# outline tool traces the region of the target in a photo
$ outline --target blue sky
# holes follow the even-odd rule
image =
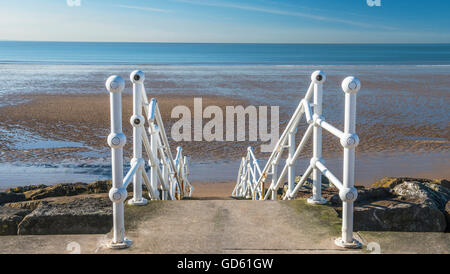
[[[426,0],[409,1],[405,0],[381,0],[381,7],[369,7],[365,0],[233,0],[145,0],[135,1],[113,0],[81,0],[81,6],[69,6],[66,0],[28,0],[20,1],[0,0],[0,40],[80,41],[172,42],[228,42],[251,43],[395,43],[450,43],[450,1]],[[74,2],[78,0],[68,0]]]

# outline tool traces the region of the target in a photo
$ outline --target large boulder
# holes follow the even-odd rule
[[[0,205],[7,203],[24,201],[26,199],[24,194],[22,193],[1,192],[0,192]]]
[[[30,201],[25,201],[9,203],[4,204],[5,207],[9,207],[21,209],[26,209],[32,211],[36,209],[43,200],[28,200]]]
[[[50,197],[71,196],[82,194],[87,192],[88,190],[87,184],[83,183],[65,183],[61,184],[57,184],[42,188],[38,188],[23,192],[27,200],[36,200]]]
[[[87,193],[90,194],[104,193],[108,193],[110,189],[112,186],[112,181],[110,180],[97,180],[99,181],[95,181],[87,185]],[[128,193],[133,191],[133,184],[129,184],[127,188]],[[144,183],[142,186],[143,191],[144,190],[146,190],[146,186]]]
[[[354,212],[354,230],[375,231],[394,231],[417,232],[443,232],[446,228],[446,219],[443,213],[439,210],[437,208],[425,205],[395,200],[383,200],[360,206],[356,206]]]
[[[26,216],[18,226],[18,235],[24,235],[31,234],[35,235],[50,234],[101,234],[109,232],[112,227],[112,208],[110,200],[106,197],[74,197],[74,199],[68,199],[63,201],[53,202],[42,201],[36,209],[30,214]]]
[[[20,186],[12,188],[10,188],[5,192],[16,193],[25,193],[23,192],[39,189],[48,187],[46,186],[48,185],[41,184],[40,185],[36,185]]]
[[[415,181],[420,183],[429,185],[431,184],[436,185],[440,185],[448,189],[450,189],[450,181],[449,181],[445,179],[429,179],[419,178],[401,177],[395,178],[397,177],[387,177],[378,181],[370,186],[374,188],[379,187],[385,187],[393,189],[396,186],[406,181]]]
[[[6,191],[6,193],[0,193],[0,204],[3,203],[16,202],[26,200],[38,200],[46,198],[54,197],[71,196],[83,194],[91,194],[108,193],[112,185],[112,180],[98,180],[89,184],[78,182],[80,183],[64,183],[47,186],[48,185],[35,185],[11,188]],[[127,189],[130,193],[132,190],[134,185],[130,184]],[[3,201],[2,198],[7,196],[8,198]],[[145,184],[142,190],[146,189]],[[18,197],[24,197],[21,199]]]
[[[357,190],[358,194],[357,199],[354,204],[359,204],[368,203],[373,201],[384,200],[392,198],[393,196],[389,188],[381,187],[377,187],[379,188],[358,188]],[[342,200],[340,198],[337,189],[335,194],[329,199],[329,202],[333,205],[334,205],[338,206],[342,204]]]
[[[112,181],[110,180],[99,180],[93,182],[86,186],[90,194],[91,193],[108,193],[110,189],[112,186]]]
[[[384,231],[432,232],[442,232],[449,229],[450,224],[447,211],[450,196],[449,181],[445,180],[419,179],[409,178],[386,178],[378,182],[368,189],[358,189],[358,197],[355,203],[354,222],[355,230]],[[331,204],[337,207],[340,207],[341,202],[338,193],[329,199]],[[336,211],[341,212],[340,208]]]
[[[449,200],[446,204],[445,209],[445,213],[447,224],[446,232],[450,232],[450,202]]]
[[[0,206],[0,235],[17,235],[18,226],[25,216],[31,212],[31,211],[24,209],[13,208],[4,206]]]
[[[399,196],[403,199],[408,201],[417,203],[435,208],[443,212],[445,211],[445,206],[449,199],[446,193],[444,192],[446,188],[438,185],[436,185],[435,190],[427,184],[421,183],[417,181],[406,181],[400,184],[399,184],[393,188],[393,193]]]

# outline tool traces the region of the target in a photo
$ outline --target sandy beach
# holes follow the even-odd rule
[[[109,133],[109,98],[107,94],[57,95],[35,94],[21,97],[27,103],[0,107],[0,127],[4,129],[0,134],[2,138],[2,162],[25,161],[35,158],[52,159],[61,159],[70,158],[72,153],[87,151],[91,148],[101,151],[107,151],[105,139]],[[449,138],[450,134],[449,130],[437,128],[432,124],[424,125],[405,124],[401,127],[389,128],[380,123],[362,123],[357,126],[361,142],[357,153],[404,152],[448,152],[450,148]],[[225,112],[225,106],[249,105],[248,101],[230,97],[206,95],[207,96],[193,95],[167,94],[157,96],[158,101],[172,147],[182,146],[193,160],[234,160],[244,156],[247,146],[251,145],[255,147],[256,154],[267,158],[268,153],[262,154],[258,148],[261,142],[229,142],[209,141],[175,142],[170,138],[170,130],[172,126],[178,119],[170,117],[172,109],[176,106],[184,105],[193,111],[194,97],[202,97],[204,108],[210,105],[219,106]],[[29,149],[15,149],[13,134],[16,130],[20,135],[20,130],[28,131],[32,142],[34,136],[46,139],[84,143],[84,147],[43,148]],[[132,128],[127,121],[132,112],[132,97],[126,93],[123,97],[123,124],[124,132],[127,136],[131,136]],[[332,135],[324,131],[324,155],[331,155],[341,152],[341,148]],[[280,135],[289,117],[287,113],[281,113]],[[361,109],[361,116],[371,115],[367,109]],[[129,151],[130,140],[124,150]],[[300,125],[301,131],[305,131],[305,125]],[[301,132],[297,137],[298,142],[302,136]],[[204,118],[203,125],[210,120]],[[310,153],[310,145],[306,151]],[[223,128],[227,127],[224,120]],[[390,133],[385,131],[394,131]]]
[[[231,199],[231,194],[235,186],[236,182],[230,181],[224,181],[222,182],[193,182],[194,190],[193,197],[194,199],[198,198],[205,199]]]
[[[34,94],[19,96],[21,103],[0,107],[0,135],[2,147],[0,161],[5,164],[30,163],[45,165],[64,163],[73,163],[77,165],[94,167],[94,173],[109,174],[110,155],[109,148],[106,143],[106,138],[109,133],[109,95],[105,94]],[[368,185],[385,176],[409,176],[437,178],[448,178],[450,174],[445,163],[449,147],[449,129],[442,129],[432,124],[404,124],[400,127],[386,127],[382,121],[358,124],[358,131],[361,141],[357,151],[359,157],[357,174],[360,184]],[[170,128],[178,119],[170,119],[171,110],[176,106],[184,105],[193,111],[193,98],[201,96],[197,94],[157,94],[158,101],[172,148],[182,146],[186,155],[190,156],[194,166],[193,181],[212,181],[235,180],[239,159],[244,156],[249,145],[254,146],[258,158],[264,160],[269,154],[260,152],[259,148],[260,142],[210,142],[204,141],[174,142],[170,136]],[[339,162],[341,147],[333,136],[324,132],[324,156],[331,158],[328,163],[340,174]],[[224,110],[225,106],[250,105],[249,100],[227,96],[202,95],[203,107],[215,105]],[[133,135],[128,120],[132,111],[132,98],[130,94],[123,94],[123,123],[124,133],[128,136]],[[288,111],[282,111],[280,115],[280,134],[289,119]],[[371,109],[362,108],[359,115],[365,120],[367,116],[376,115]],[[125,149],[126,162],[132,155],[130,136]],[[311,153],[311,144],[308,144],[304,157]],[[422,168],[410,168],[409,163]],[[298,134],[297,143],[303,135]],[[204,163],[196,168],[196,163]],[[204,118],[203,125],[209,120]],[[361,96],[363,102],[368,99]],[[301,171],[306,167],[299,166]],[[300,131],[306,128],[302,125]],[[420,164],[427,162],[431,165]],[[213,174],[208,171],[215,170]]]
[[[450,148],[450,130],[448,126],[450,71],[449,67],[400,65],[385,66],[365,65],[324,66],[234,65],[140,65],[146,76],[145,86],[148,96],[158,99],[169,141],[174,153],[176,146],[182,146],[184,151],[191,159],[191,181],[206,182],[234,181],[236,177],[241,157],[245,156],[247,147],[253,146],[262,167],[270,154],[260,152],[261,141],[249,141],[247,127],[245,141],[207,141],[175,142],[171,135],[172,125],[179,119],[169,117],[174,106],[187,106],[193,115],[194,97],[203,99],[203,110],[208,106],[217,106],[224,112],[225,106],[279,106],[280,135],[309,84],[311,72],[320,68],[327,72],[327,80],[324,86],[324,118],[338,128],[343,128],[343,115],[344,97],[339,83],[348,75],[356,75],[361,79],[362,87],[357,99],[357,132],[361,141],[357,148],[356,175],[357,184],[368,186],[381,178],[403,176],[433,178],[449,178],[448,159]],[[105,141],[110,129],[109,112],[109,95],[103,84],[108,75],[119,74],[126,80],[136,65],[115,66],[109,65],[0,65],[1,96],[0,113],[0,172],[4,187],[41,182],[47,184],[78,181],[87,182],[110,178],[110,150]],[[323,153],[327,165],[338,176],[342,176],[342,148],[337,139],[324,130]],[[130,162],[132,128],[129,123],[132,110],[131,83],[127,79],[123,98],[123,129],[128,141],[125,147],[125,163]],[[295,173],[301,176],[311,152],[310,142],[301,156]],[[298,144],[306,127],[306,123],[301,121],[296,139]],[[211,119],[203,118],[203,126]]]

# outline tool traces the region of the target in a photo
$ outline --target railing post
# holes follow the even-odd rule
[[[295,146],[295,137],[297,130],[297,128],[290,130],[288,137],[289,154],[287,160],[289,164],[288,169],[288,189],[289,193],[292,193],[295,187],[295,167],[293,162],[292,161],[295,151],[296,147]]]
[[[183,156],[183,181],[188,181],[189,171],[189,160],[188,156]],[[192,186],[189,182],[189,190],[188,197],[191,197],[191,186]]]
[[[122,131],[122,103],[121,99],[123,90],[125,85],[124,80],[119,76],[110,76],[106,82],[106,87],[110,94],[110,108],[111,132],[108,137],[108,143],[111,148],[112,172],[112,187],[109,192],[109,197],[113,203],[113,238],[108,246],[115,249],[122,248],[126,248],[131,245],[131,241],[125,238],[124,215],[124,202],[127,197],[127,192],[123,185],[123,147],[126,142],[126,138]]]
[[[322,197],[321,188],[321,174],[320,170],[313,164],[317,161],[322,161],[322,129],[319,125],[315,124],[313,131],[313,157],[311,161],[314,167],[313,174],[313,193],[312,197],[308,198],[308,203],[315,204],[325,204],[326,200]],[[311,79],[314,84],[314,113],[313,117],[314,121],[322,116],[322,106],[323,88],[323,84],[326,80],[326,76],[324,72],[320,71],[316,71],[311,75]]]
[[[272,185],[275,185],[278,179],[277,169],[277,165],[274,163],[272,163],[272,169],[271,167],[272,177]],[[271,199],[273,200],[277,200],[277,190],[275,189],[271,191]]]
[[[184,173],[184,159],[182,151],[182,147],[178,146],[180,147],[177,147],[177,155],[179,152],[179,155],[177,165],[177,169],[179,172],[180,173],[179,176],[181,179],[181,191],[180,199],[182,199],[183,198],[185,194],[185,190]]]
[[[239,190],[239,197],[245,197],[246,183],[242,183],[246,180],[247,165],[246,158],[244,157],[242,157],[242,161],[243,171],[241,177],[241,182]]]
[[[159,168],[159,164],[158,151],[157,152],[158,146],[159,130],[160,130],[155,124],[154,127],[151,133],[150,140],[151,152],[156,162],[151,168],[150,173],[151,185],[153,189],[155,197],[159,197],[158,182],[158,177],[156,169]]]
[[[143,84],[145,79],[144,72],[136,70],[131,73],[130,78],[133,84],[133,114],[130,119],[130,122],[133,127],[133,158],[130,163],[133,163],[139,161],[143,161],[142,154],[142,133],[145,121],[144,117],[142,115],[142,107],[143,109],[142,101],[144,90]],[[133,177],[133,198],[128,201],[128,204],[133,205],[147,205],[147,200],[142,197],[142,172],[137,171]]]
[[[162,176],[166,183],[167,181],[170,190],[169,175],[169,171],[168,162],[169,160],[166,156],[166,160],[163,164]],[[162,193],[162,200],[167,200],[168,198],[168,191],[163,190]]]
[[[342,88],[345,93],[345,116],[344,135],[341,139],[341,144],[344,148],[343,171],[343,187],[339,194],[340,197],[343,202],[342,219],[342,238],[336,239],[335,243],[339,246],[349,248],[360,248],[362,244],[353,238],[353,220],[354,202],[357,197],[357,191],[354,186],[355,158],[355,149],[359,142],[359,137],[355,134],[356,114],[356,94],[359,90],[361,86],[360,81],[354,77],[346,77],[342,83]]]
[[[247,179],[246,190],[246,194],[245,198],[250,199],[252,199],[252,194],[254,194],[250,191],[252,191],[251,184],[251,162],[249,156],[247,160],[248,161],[247,164],[248,174]]]

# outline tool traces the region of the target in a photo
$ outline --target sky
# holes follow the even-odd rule
[[[144,0],[135,1],[115,0],[24,0],[18,1],[0,0],[0,40],[53,41],[97,41],[120,42],[200,42],[223,43],[450,43],[450,1],[430,0],[260,0]],[[368,1],[376,5],[369,6]]]

